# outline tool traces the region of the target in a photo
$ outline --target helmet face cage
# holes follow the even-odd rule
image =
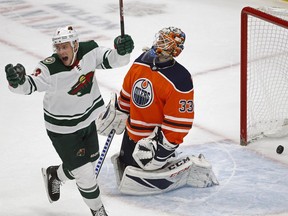
[[[156,54],[166,56],[171,56],[176,57],[181,53],[184,48],[185,37],[186,39],[185,33],[181,31],[181,29],[173,27],[167,27],[169,28],[164,28],[162,29],[156,34],[154,42],[152,47],[156,53]]]
[[[72,47],[74,47],[74,42],[78,41],[78,35],[76,31],[74,30],[72,26],[64,26],[66,27],[62,27],[58,28],[52,38],[52,40],[54,51],[55,49],[55,45],[58,44],[64,43],[66,42],[70,42]]]

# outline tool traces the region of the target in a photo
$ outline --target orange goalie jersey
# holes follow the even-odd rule
[[[135,60],[135,61],[126,75],[123,84],[118,101],[118,105],[121,110],[130,114],[126,124],[126,128],[129,136],[134,142],[136,142],[143,138],[148,137],[153,131],[156,126],[161,127],[165,136],[170,143],[178,144],[182,143],[184,138],[192,127],[194,116],[194,94],[193,83],[191,75],[183,66],[173,59],[167,63],[157,64],[158,69],[151,63],[144,62],[142,59],[144,53]]]

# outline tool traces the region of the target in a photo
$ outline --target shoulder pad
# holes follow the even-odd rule
[[[192,77],[188,70],[180,64],[177,62],[175,62],[175,64],[173,67],[165,69],[159,69],[158,71],[162,74],[171,82],[172,82],[176,89],[180,91],[187,92],[192,90],[193,88],[193,82]]]

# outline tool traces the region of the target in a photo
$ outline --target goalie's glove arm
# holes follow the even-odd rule
[[[170,143],[166,138],[164,134],[159,127],[156,127],[150,136],[142,139],[137,142],[132,156],[136,162],[142,169],[147,170],[156,170],[161,168],[170,160],[176,156],[175,150],[177,149],[178,145],[176,144]]]

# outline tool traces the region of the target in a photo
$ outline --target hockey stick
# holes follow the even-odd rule
[[[103,164],[108,151],[111,144],[116,131],[114,130],[116,129],[112,129],[108,136],[102,151],[97,163],[95,170],[96,178],[98,177],[100,171]]]
[[[120,25],[121,33],[121,37],[123,37],[125,33],[124,28],[124,13],[123,0],[119,0],[120,17]]]
[[[99,158],[95,169],[96,177],[97,178],[99,174],[100,170],[102,166],[108,150],[115,134],[115,129],[112,129],[108,136],[108,137],[104,146],[101,154]],[[124,13],[123,0],[119,0],[120,19],[120,25],[121,33],[121,37],[123,37],[125,33],[124,28]]]

